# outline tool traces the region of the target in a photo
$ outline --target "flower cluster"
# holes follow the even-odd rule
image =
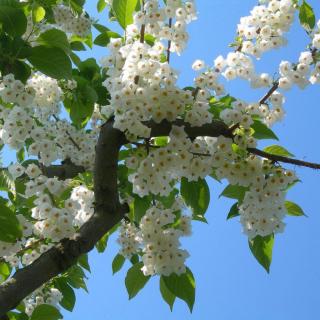
[[[58,304],[62,299],[63,297],[62,292],[55,288],[51,288],[49,289],[45,287],[40,287],[42,288],[37,289],[33,294],[25,299],[24,298],[25,308],[25,313],[29,316],[31,316],[35,308],[40,305],[44,304],[48,304],[58,308]]]
[[[40,114],[38,115],[45,118],[52,114],[58,114],[60,110],[59,108],[59,104],[63,98],[63,94],[62,90],[59,86],[57,80],[51,78],[37,72],[33,77],[28,80],[28,86],[34,90],[35,95],[32,106],[35,107],[35,112]]]
[[[241,46],[240,50],[244,53],[260,57],[262,53],[277,48],[286,44],[286,40],[283,34],[288,31],[294,20],[294,1],[290,0],[271,0],[264,4],[258,5],[253,8],[250,16],[242,17],[237,29],[238,33],[242,40]]]
[[[185,261],[189,255],[187,251],[180,248],[179,238],[182,236],[187,236],[191,234],[191,221],[190,217],[185,215],[180,218],[180,223],[178,228],[173,228],[172,225],[176,219],[175,210],[180,209],[177,201],[171,209],[163,209],[156,206],[148,209],[142,219],[138,228],[131,224],[125,223],[122,224],[118,241],[121,246],[120,254],[124,255],[125,257],[130,258],[133,254],[138,253],[142,250],[142,260],[144,264],[142,271],[146,276],[156,274],[168,276],[172,273],[180,274],[186,272]]]
[[[55,22],[61,29],[67,33],[70,33],[82,37],[86,37],[90,33],[91,29],[91,23],[90,19],[83,14],[78,16],[75,16],[70,7],[63,5],[58,5],[53,8]]]

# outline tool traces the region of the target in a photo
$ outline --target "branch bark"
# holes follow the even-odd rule
[[[81,166],[78,166],[74,164],[69,161],[66,161],[60,165],[43,166],[41,169],[42,169],[42,174],[49,178],[57,177],[61,180],[70,179],[76,177],[79,173],[83,173],[85,172],[85,168]]]
[[[249,148],[246,150],[251,153],[262,157],[270,160],[274,162],[279,162],[286,163],[299,166],[306,167],[314,169],[320,169],[320,164],[308,162],[296,159],[294,159],[282,156],[276,155],[271,154],[255,148]]]

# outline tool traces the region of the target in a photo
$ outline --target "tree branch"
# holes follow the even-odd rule
[[[119,199],[117,185],[117,168],[119,151],[121,147],[129,142],[126,138],[123,132],[113,128],[113,119],[112,119],[102,126],[96,149],[94,176],[95,212],[93,216],[80,229],[72,238],[63,240],[55,246],[42,255],[30,265],[19,270],[9,279],[0,286],[0,319],[9,311],[13,309],[26,297],[39,287],[66,270],[77,262],[78,257],[92,250],[101,237],[121,221],[121,220],[128,211],[128,204],[120,204]],[[206,136],[217,137],[221,135],[227,137],[232,138],[232,133],[228,127],[221,121],[214,121],[210,124],[206,124],[200,127],[193,127],[181,120],[177,120],[172,123],[165,120],[160,123],[152,121],[145,122],[146,125],[151,128],[151,137],[164,136],[169,134],[173,125],[179,126],[183,126],[190,139],[193,139],[200,136]],[[273,155],[264,152],[257,149],[248,149],[249,152],[272,160],[277,161],[306,166],[319,169],[320,165],[316,165],[301,161]]]
[[[259,102],[260,105],[264,104],[278,88],[279,87],[279,83],[277,80],[273,85],[265,95],[265,96],[260,99]]]
[[[250,148],[246,149],[251,153],[257,155],[275,162],[281,162],[295,165],[299,166],[306,167],[314,169],[320,169],[320,164],[308,162],[300,160],[290,158],[282,156],[276,155],[271,154],[255,148]]]
[[[70,161],[66,160],[60,165],[42,166],[41,168],[43,176],[44,175],[49,178],[57,177],[61,180],[70,179],[76,177],[79,173],[83,173],[86,171],[84,167],[75,165]]]
[[[102,127],[96,150],[95,179],[95,213],[88,222],[81,227],[79,231],[70,239],[64,239],[58,244],[43,254],[31,264],[19,270],[9,279],[0,286],[0,317],[16,307],[21,301],[35,290],[76,263],[79,256],[92,250],[96,242],[109,230],[120,221],[128,210],[128,206],[119,204],[117,185],[117,171],[118,153],[120,148],[125,141],[123,133],[113,128],[113,123],[111,120]]]

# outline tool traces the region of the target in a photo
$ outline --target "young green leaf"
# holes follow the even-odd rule
[[[134,199],[133,210],[134,214],[134,218],[135,222],[140,223],[141,218],[145,215],[146,211],[149,209],[151,202],[150,197],[146,196],[142,198],[138,196],[135,196]]]
[[[67,282],[66,278],[56,278],[54,282],[56,288],[62,293],[63,297],[61,301],[60,300],[60,305],[64,308],[69,311],[73,311],[75,305],[76,299],[76,297],[73,289]]]
[[[46,304],[41,304],[43,305],[38,305],[34,310],[30,319],[31,320],[55,320],[62,319],[62,316],[60,312],[54,306]]]
[[[112,264],[112,268],[113,274],[114,274],[121,270],[121,269],[125,262],[125,257],[123,255],[119,254],[117,254],[114,258]]]
[[[9,209],[5,204],[1,203],[0,204],[0,240],[6,242],[13,243],[22,236],[22,228],[14,212]]]
[[[251,126],[251,127],[254,131],[253,137],[257,139],[272,139],[279,140],[278,138],[272,130],[268,128],[265,124],[257,120],[254,120],[254,122]]]
[[[102,12],[106,6],[107,4],[108,3],[104,0],[99,0],[97,3],[97,10],[98,12]]]
[[[299,10],[299,17],[301,25],[307,30],[310,30],[314,28],[315,26],[316,20],[315,15],[313,9],[307,2],[308,1],[303,0],[303,2]]]
[[[168,290],[175,296],[181,299],[186,302],[189,307],[191,313],[192,311],[195,299],[195,281],[192,273],[190,269],[188,268],[187,267],[186,273],[179,275],[179,276],[174,273],[169,276],[163,276],[161,277],[163,280]]]
[[[133,265],[128,271],[125,280],[125,284],[129,295],[129,299],[131,299],[137,295],[140,290],[144,287],[149,280],[151,276],[145,276],[141,270],[142,266],[143,268],[143,263],[141,262]]]
[[[229,184],[223,191],[220,195],[220,197],[222,196],[233,199],[236,199],[240,202],[242,202],[244,198],[246,191],[248,191],[248,188],[246,187],[235,185],[231,185]]]
[[[257,260],[265,269],[269,274],[272,257],[272,253],[274,242],[274,234],[263,237],[258,235],[253,239],[249,240],[249,246],[254,256]]]
[[[231,207],[227,217],[227,220],[237,217],[240,215],[238,207],[238,202],[236,203]]]
[[[127,25],[131,24],[133,21],[133,14],[137,5],[138,0],[113,0],[112,3],[112,8],[117,20],[122,27],[124,29],[125,29]]]
[[[163,299],[169,306],[171,311],[173,310],[173,307],[176,297],[167,287],[163,278],[164,277],[160,277],[160,289],[161,295]]]
[[[43,20],[45,16],[46,12],[44,8],[43,7],[39,5],[35,5],[32,10],[32,17],[34,22],[37,23]]]
[[[69,58],[62,49],[58,48],[50,48],[40,45],[42,46],[36,46],[31,49],[31,56],[27,58],[31,64],[40,71],[49,76],[53,78],[60,79],[72,79],[72,69],[71,62]]]
[[[210,191],[206,181],[204,179],[200,179],[197,181],[188,181],[187,178],[182,178],[181,181],[180,191],[183,198],[187,206],[191,208],[194,216],[200,215],[204,215],[207,209],[210,202]]]
[[[122,36],[117,33],[110,30],[102,33],[95,38],[94,43],[96,45],[104,47],[108,45],[112,37],[113,38],[122,38],[120,37]]]
[[[264,149],[265,152],[275,155],[289,157],[293,157],[295,156],[283,147],[278,145],[272,145],[265,148]]]
[[[285,205],[287,212],[288,215],[293,216],[305,216],[305,215],[301,207],[295,203],[290,201],[285,201]]]

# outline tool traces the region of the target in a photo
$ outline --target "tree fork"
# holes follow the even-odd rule
[[[13,309],[27,296],[54,277],[62,273],[75,264],[80,256],[92,250],[97,242],[111,229],[124,218],[129,209],[127,204],[120,204],[117,185],[117,169],[119,152],[122,146],[130,142],[126,138],[124,133],[113,127],[113,118],[102,126],[96,149],[96,154],[94,176],[95,214],[79,230],[72,238],[63,240],[43,254],[31,264],[19,270],[10,278],[0,285],[0,319],[9,311]],[[149,121],[144,123],[151,129],[151,137],[169,135],[173,125],[183,127],[191,140],[201,136],[217,137],[221,135],[230,138],[234,137],[232,131],[222,121],[217,121],[198,127],[194,127],[180,119],[173,122],[164,120],[160,123]],[[312,167],[319,165],[284,157],[275,156],[257,149],[248,149],[248,152],[276,161]],[[68,163],[63,165],[73,166],[71,178],[83,171],[83,167],[78,167],[78,173],[73,164]],[[47,174],[62,172],[61,166],[52,166],[51,172],[48,168]]]

